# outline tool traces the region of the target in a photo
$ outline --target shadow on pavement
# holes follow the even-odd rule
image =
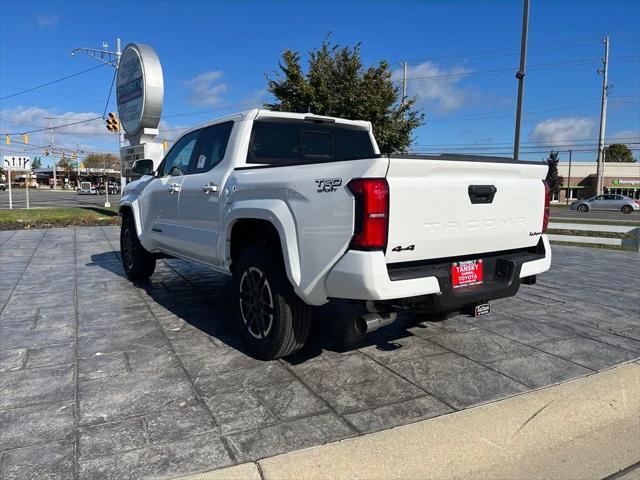
[[[427,328],[411,315],[400,315],[394,323],[367,335],[362,335],[356,332],[354,326],[355,319],[366,312],[363,306],[340,300],[332,300],[328,304],[313,308],[313,323],[308,342],[300,352],[285,359],[289,364],[296,365],[320,356],[324,351],[344,353],[375,345],[379,351],[390,351],[400,349],[402,345],[394,341],[410,336],[408,328]],[[233,317],[231,304],[230,277],[210,270],[208,274],[218,287],[213,291],[202,292],[197,285],[191,285],[186,278],[180,286],[180,290],[189,301],[184,301],[171,293],[173,286],[163,281],[158,281],[155,273],[148,282],[135,282],[134,285],[144,290],[154,302],[209,336],[213,337],[245,354],[249,355],[237,331]],[[120,256],[116,250],[92,255],[92,263],[87,266],[98,266],[125,279],[126,277],[119,261],[114,263],[114,255]],[[187,262],[172,259],[159,261],[166,262],[171,269],[173,264],[183,264]],[[203,316],[202,311],[211,312],[211,315]]]

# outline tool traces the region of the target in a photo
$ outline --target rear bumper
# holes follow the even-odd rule
[[[551,261],[551,251],[547,236],[543,235],[537,248],[474,255],[470,258],[483,258],[485,266],[485,282],[481,285],[454,290],[451,286],[450,265],[454,259],[441,259],[425,262],[413,262],[409,264],[386,264],[383,252],[348,251],[331,270],[326,281],[328,297],[358,300],[394,300],[428,296],[432,296],[428,301],[440,304],[436,306],[438,310],[457,308],[481,300],[490,300],[514,295],[518,290],[521,278],[532,276],[549,270]]]

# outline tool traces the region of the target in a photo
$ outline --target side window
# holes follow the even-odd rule
[[[190,168],[192,156],[201,132],[201,130],[190,133],[181,138],[173,147],[165,157],[163,167],[162,176],[170,175],[174,176],[183,175],[190,173]]]
[[[234,122],[232,121],[214,125],[204,129],[198,152],[194,159],[193,167],[190,173],[203,173],[209,171],[223,160],[233,126]]]
[[[597,196],[592,200],[603,200],[604,198],[604,196],[600,195],[601,196]]]
[[[605,195],[604,198],[606,200],[616,200],[616,196],[614,195]]]

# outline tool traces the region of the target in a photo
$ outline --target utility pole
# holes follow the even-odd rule
[[[54,148],[54,130],[52,124],[53,120],[57,117],[43,117],[44,119],[48,119],[50,124],[51,136],[51,157],[53,164],[53,189],[55,190],[57,187],[57,171],[56,173],[57,168],[55,159]]]
[[[402,99],[401,104],[404,105],[406,100],[407,94],[407,70],[408,66],[406,61],[404,62],[403,63],[403,73],[402,94]]]
[[[601,195],[603,192],[604,148],[604,142],[606,126],[607,104],[609,87],[608,83],[608,64],[610,40],[608,34],[603,40],[605,50],[605,54],[603,60],[603,68],[597,71],[603,75],[600,121],[599,138],[597,163],[596,182],[596,195]]]
[[[521,48],[520,65],[516,77],[518,80],[518,93],[516,119],[515,129],[514,150],[514,160],[519,160],[520,138],[520,128],[521,124],[522,108],[524,89],[524,82],[526,61],[528,30],[529,0],[524,0],[523,18],[521,42]]]
[[[568,178],[567,185],[566,200],[566,204],[569,205],[569,198],[571,190],[571,175],[572,155],[572,149],[569,149],[569,157]]]

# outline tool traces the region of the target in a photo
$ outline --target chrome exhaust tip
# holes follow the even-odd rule
[[[355,328],[357,332],[363,335],[373,332],[384,326],[391,324],[397,319],[397,312],[390,312],[385,314],[375,313],[368,313],[359,317],[355,321]]]

